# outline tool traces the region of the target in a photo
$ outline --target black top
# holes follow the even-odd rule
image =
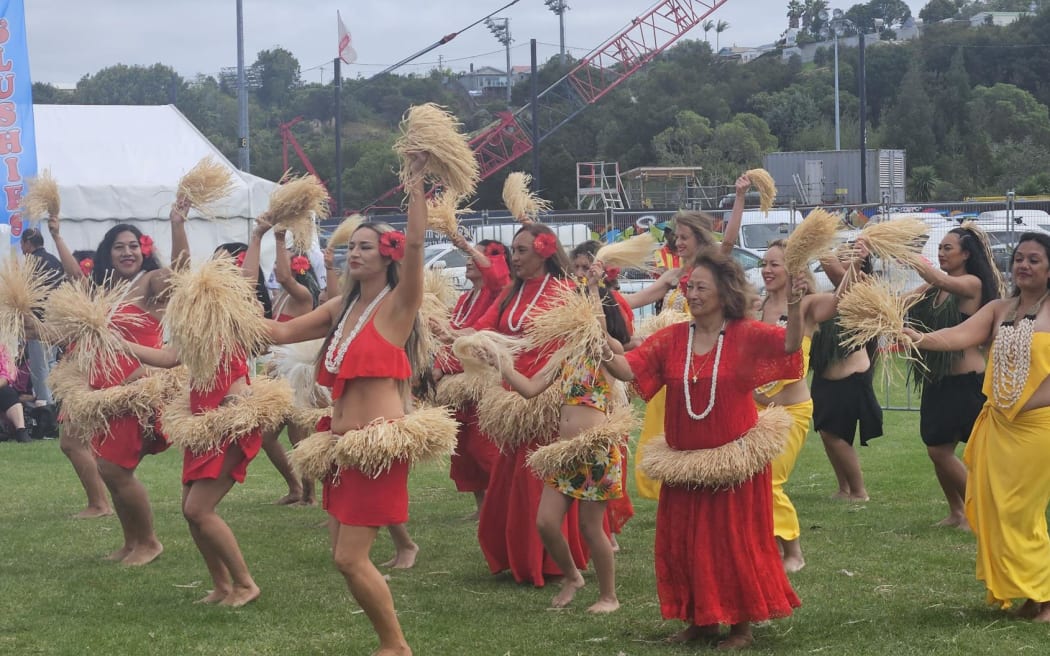
[[[42,246],[26,255],[37,257],[40,261],[44,277],[49,287],[53,289],[63,282],[65,277],[64,270],[60,261],[57,257],[46,251]]]

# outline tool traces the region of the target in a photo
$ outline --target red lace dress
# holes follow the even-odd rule
[[[562,573],[545,551],[536,526],[537,509],[545,482],[536,477],[526,463],[528,452],[555,439],[556,435],[537,435],[535,439],[509,452],[500,454],[495,463],[481,511],[478,532],[480,546],[493,574],[509,569],[517,582],[529,582],[538,587],[545,585],[545,576],[558,576]],[[555,290],[568,283],[552,277],[543,287],[545,277],[524,281],[520,302],[515,310],[513,297],[505,310],[500,311],[500,302],[495,303],[475,325],[476,329],[496,330],[504,335],[521,336],[526,314],[537,313],[550,306]],[[584,569],[589,555],[579,533],[577,507],[573,503],[562,526],[574,560],[578,568]],[[517,357],[515,368],[528,378],[534,375],[546,364],[546,356],[535,349],[522,352]]]
[[[679,619],[698,625],[756,622],[789,615],[800,603],[784,572],[773,534],[771,473],[768,464],[762,472],[732,489],[662,485],[656,518],[655,565],[662,617]],[[685,406],[683,376],[688,343],[689,323],[681,323],[660,331],[625,355],[635,375],[635,386],[646,400],[666,387],[665,439],[669,447],[680,450],[715,448],[736,440],[753,427],[758,419],[752,393],[757,386],[776,380],[802,377],[802,352],[784,354],[784,329],[752,320],[741,320],[728,323],[717,379],[716,399],[712,412],[702,420],[692,420]],[[690,366],[690,392],[693,412],[700,415],[709,404],[714,360],[713,353],[693,356]]]
[[[353,526],[384,526],[408,522],[408,482],[409,464],[407,460],[396,460],[388,470],[374,478],[350,467],[342,467],[336,475],[335,469],[324,481],[323,506],[328,513],[342,524]],[[337,403],[348,385],[361,378],[391,378],[397,380],[407,380],[411,375],[410,363],[403,347],[394,346],[375,329],[374,313],[347,349],[336,374],[331,374],[322,363],[317,379],[319,384],[332,388],[333,403]],[[331,417],[324,417],[318,425],[317,430],[331,430]]]
[[[450,476],[459,492],[476,492],[487,490],[491,471],[499,454],[497,448],[477,427],[477,408],[471,401],[455,408],[455,418],[460,427],[457,436],[457,445],[451,459]],[[452,311],[452,328],[456,330],[473,327],[499,297],[509,281],[509,274],[505,263],[501,257],[492,257],[490,267],[477,267],[483,276],[482,285],[461,295]],[[462,367],[449,352],[440,369],[446,376],[462,373]]]
[[[244,457],[229,474],[238,483],[244,483],[248,466],[260,450],[262,443],[262,433],[257,428],[241,436],[226,436],[220,446],[196,455],[189,449],[184,450],[182,481],[184,485],[197,480],[219,478],[228,452],[231,448],[239,448]],[[210,392],[201,392],[190,389],[190,410],[195,414],[201,414],[218,408],[226,397],[233,383],[243,378],[250,384],[246,359],[242,356],[231,360],[226,371],[220,370],[217,375],[214,387]]]
[[[108,420],[108,432],[92,436],[92,446],[98,457],[128,469],[136,468],[144,455],[160,453],[170,447],[159,430],[154,429],[152,439],[147,440],[138,418],[130,413],[113,417]],[[145,346],[160,349],[163,345],[161,324],[151,314],[130,302],[119,307],[114,318],[114,325],[120,329],[128,341]],[[123,354],[114,369],[103,371],[97,368],[91,372],[89,383],[93,389],[106,389],[120,385],[142,365],[134,358]]]

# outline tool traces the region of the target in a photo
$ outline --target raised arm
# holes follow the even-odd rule
[[[125,342],[129,349],[143,364],[150,366],[169,369],[178,366],[181,362],[176,351],[172,348],[168,347],[157,349],[130,342]]]
[[[952,276],[924,261],[915,267],[919,275],[929,284],[947,292],[969,300],[980,299],[982,291],[981,279],[974,275],[968,274],[960,276]]]
[[[265,212],[256,218],[254,227],[248,245],[241,268],[242,274],[245,278],[253,281],[257,280],[258,273],[260,265],[261,251],[261,245],[264,235],[273,227],[270,222],[268,213]]]
[[[69,248],[60,234],[59,219],[58,215],[49,215],[47,222],[49,231],[53,240],[64,271],[69,278],[74,279],[84,278],[84,274]]]
[[[928,333],[921,333],[910,328],[905,328],[904,332],[919,349],[933,351],[960,351],[987,343],[993,335],[996,322],[997,310],[1004,303],[1009,301],[997,301],[986,304],[971,317],[958,325]]]
[[[733,247],[738,240],[742,217],[745,208],[746,192],[751,186],[751,181],[746,175],[742,175],[735,181],[735,197],[729,220],[723,231],[723,238],[720,245],[720,249],[723,254],[730,255]]]
[[[450,238],[452,244],[472,258],[476,266],[480,269],[486,269],[490,267],[491,263],[488,257],[480,250],[468,242],[463,235],[458,233]]]
[[[282,231],[275,231],[276,253],[274,274],[276,280],[287,294],[297,303],[309,307],[313,306],[313,296],[308,288],[297,281],[291,269],[291,259],[286,244],[286,233]]]
[[[320,299],[322,303],[332,299],[339,298],[342,292],[340,288],[342,277],[342,272],[335,266],[334,251],[329,247],[323,250],[323,258],[326,271],[326,286],[321,295]]]
[[[177,270],[189,265],[190,259],[190,251],[186,228],[187,213],[190,207],[188,199],[181,197],[176,199],[169,214],[171,229],[172,250],[171,255],[171,268]]]
[[[799,296],[788,300],[787,324],[785,338],[785,353],[793,353],[801,348],[805,331],[803,319],[802,302],[805,298],[804,294],[807,289],[808,285],[803,275],[796,275],[793,280],[792,291]]]
[[[400,281],[391,293],[392,318],[397,322],[412,324],[422,303],[423,291],[424,264],[423,260],[424,242],[427,220],[427,210],[422,172],[428,157],[426,153],[414,152],[408,154],[405,164],[410,170],[409,182],[405,185],[409,198],[404,249],[404,256],[400,264]]]

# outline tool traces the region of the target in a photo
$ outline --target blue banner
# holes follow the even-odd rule
[[[9,225],[12,242],[22,234],[23,222],[19,207],[25,179],[37,176],[37,165],[30,71],[23,0],[0,0],[0,179],[3,185],[3,206],[0,212],[0,223]]]

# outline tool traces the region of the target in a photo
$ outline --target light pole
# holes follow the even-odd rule
[[[563,68],[566,63],[565,44],[564,13],[570,8],[564,0],[545,0],[546,6],[559,17],[560,41],[560,64]]]
[[[839,67],[839,52],[838,45],[839,37],[843,36],[847,27],[856,27],[854,23],[845,17],[842,9],[834,9],[830,15],[825,8],[818,15],[825,25],[820,32],[822,39],[834,37],[834,95],[835,117],[835,151],[841,150],[840,120]]]
[[[511,97],[512,85],[511,79],[510,46],[513,40],[510,31],[508,18],[485,18],[485,24],[499,42],[505,46],[506,54],[506,96],[508,107],[510,106],[512,101]]]

